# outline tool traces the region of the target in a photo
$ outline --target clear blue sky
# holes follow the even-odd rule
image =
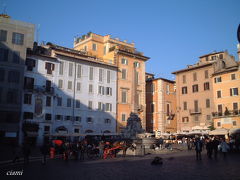
[[[146,66],[146,71],[154,74],[158,77],[163,77],[173,79],[171,72],[184,68],[189,64],[193,64],[197,61],[199,56],[215,51],[227,50],[237,58],[237,37],[236,33],[238,25],[240,22],[240,0],[120,0],[116,1],[112,0],[0,0],[0,10],[3,11],[3,5],[6,4],[6,12],[14,19],[29,22],[37,25],[40,24],[39,37],[39,41],[52,42],[64,46],[72,48],[74,36],[85,34],[90,31],[103,35],[110,34],[114,37],[118,37],[122,40],[126,40],[135,42],[136,48],[151,58]]]

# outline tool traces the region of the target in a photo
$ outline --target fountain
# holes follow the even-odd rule
[[[123,130],[122,134],[124,139],[130,139],[136,144],[136,148],[135,155],[144,155],[145,153],[145,149],[149,149],[151,145],[156,143],[156,139],[154,138],[147,137],[147,133],[145,133],[144,129],[143,129],[141,124],[141,120],[136,113],[130,113],[130,116],[127,121],[127,125],[125,129]]]

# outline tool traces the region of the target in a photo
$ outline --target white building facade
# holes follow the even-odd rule
[[[25,74],[25,87],[23,103],[23,123],[28,122],[35,123],[35,132],[26,132],[25,136],[31,136],[35,137],[35,141],[39,145],[43,143],[44,139],[51,139],[57,137],[61,137],[73,140],[77,140],[81,137],[87,135],[99,135],[116,134],[116,92],[117,68],[113,65],[100,62],[93,58],[84,56],[74,50],[58,46],[52,45],[44,48],[40,47],[46,53],[36,53],[28,55]],[[43,54],[48,54],[47,56]]]

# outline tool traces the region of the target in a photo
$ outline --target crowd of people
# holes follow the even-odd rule
[[[80,160],[84,160],[86,158],[90,159],[97,158],[104,158],[104,153],[106,149],[111,149],[114,145],[108,141],[102,140],[83,139],[83,140],[76,142],[58,140],[58,144],[55,140],[45,142],[39,149],[42,155],[42,164],[46,164],[46,160],[48,155],[53,159],[57,156],[61,158],[66,161],[70,159]],[[180,139],[165,139],[161,138],[157,139],[157,143],[151,146],[150,149],[158,150],[166,149],[173,150],[173,144],[176,144],[180,146],[186,145],[187,150],[196,150],[196,159],[201,161],[202,157],[201,153],[205,148],[207,152],[207,156],[210,160],[214,157],[216,160],[220,151],[223,155],[223,157],[227,157],[227,152],[232,152],[236,151],[240,152],[240,141],[230,137],[226,142],[225,138],[216,136],[210,137],[206,137],[202,136],[200,137],[184,137]],[[23,154],[24,162],[26,164],[30,163],[29,162],[29,157],[31,154],[31,148],[29,143],[25,142],[22,146],[14,146],[14,154],[13,163],[19,160]],[[127,146],[126,143],[121,145],[123,152],[123,156],[127,155],[126,154],[126,149],[129,147],[134,149],[134,142],[131,146],[133,147]],[[114,156],[117,154],[117,150],[113,150]]]

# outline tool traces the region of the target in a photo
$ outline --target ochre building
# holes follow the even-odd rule
[[[126,41],[121,41],[117,38],[113,38],[109,35],[103,36],[96,34],[92,33],[88,33],[80,38],[76,38],[74,42],[74,50],[84,51],[88,53],[92,56],[96,56],[98,60],[114,64],[118,66],[117,81],[117,124],[116,126],[117,132],[121,132],[122,129],[126,126],[128,118],[131,112],[138,113],[142,121],[142,125],[145,130],[146,126],[146,117],[145,86],[145,63],[149,58],[143,55],[143,53],[137,51],[135,47],[134,43],[129,43]]]

